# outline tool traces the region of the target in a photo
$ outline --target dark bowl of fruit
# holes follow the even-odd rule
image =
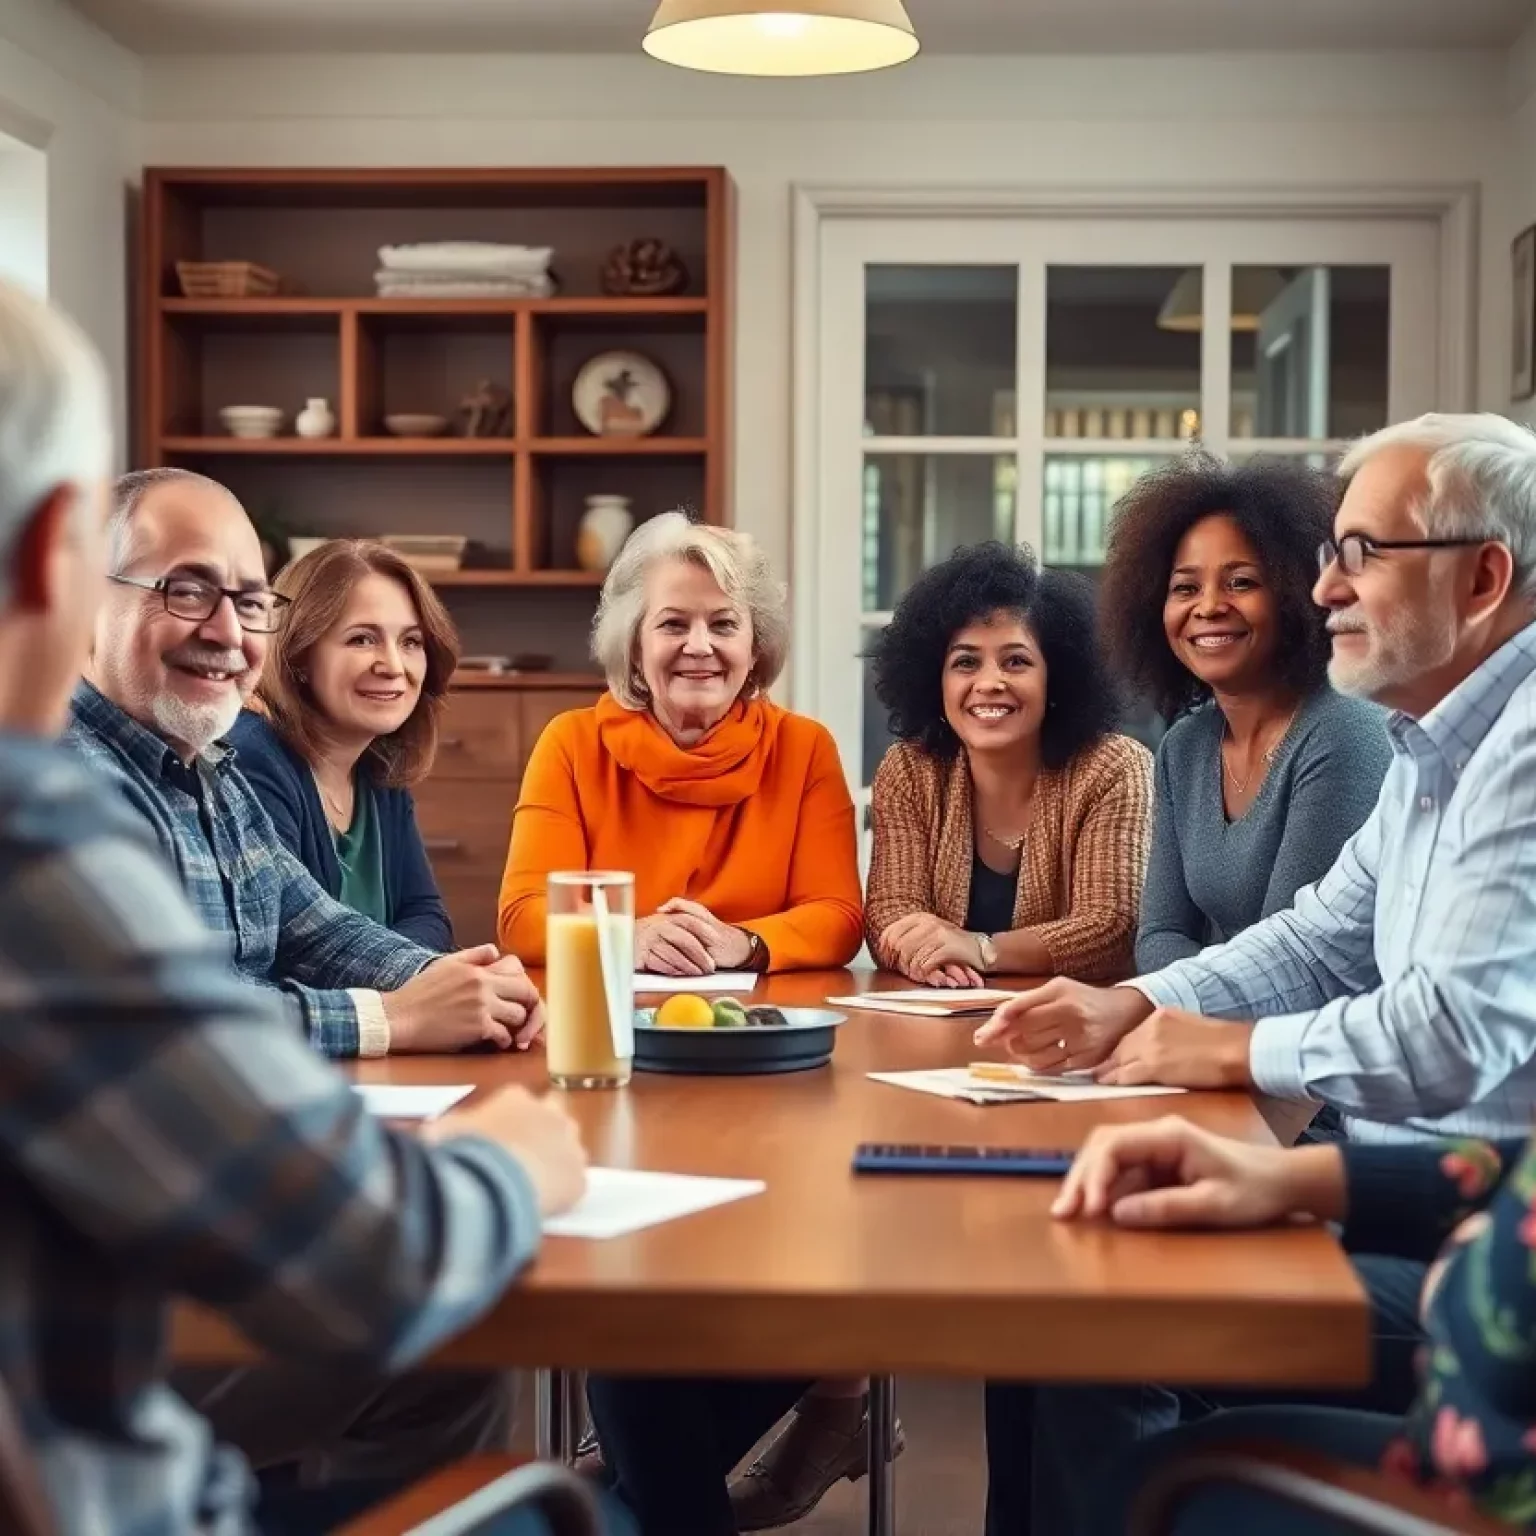
[[[708,999],[694,994],[676,994],[657,1007],[636,1010],[634,1069],[662,1073],[698,1075],[750,1075],[797,1072],[825,1066],[831,1058],[837,1029],[846,1016],[828,1009],[755,1006],[733,998]]]

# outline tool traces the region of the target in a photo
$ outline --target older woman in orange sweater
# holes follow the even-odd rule
[[[521,787],[500,897],[498,931],[503,948],[536,965],[545,957],[546,879],[553,870],[615,868],[635,871],[637,966],[663,974],[686,977],[721,970],[781,971],[844,966],[861,947],[862,914],[853,808],[834,742],[824,726],[776,706],[765,696],[785,661],[788,633],[782,593],[757,545],[743,533],[693,523],[681,513],[668,513],[645,522],[624,546],[605,583],[594,628],[594,653],[606,673],[610,691],[594,707],[565,714],[549,724],[533,750]]]
[[[610,689],[595,707],[566,714],[549,724],[534,749],[523,780],[500,898],[498,929],[502,947],[535,965],[545,957],[546,879],[554,869],[632,869],[636,887],[636,964],[645,970],[682,977],[722,970],[782,971],[843,966],[862,946],[862,908],[853,807],[834,742],[821,724],[778,707],[765,696],[784,664],[789,633],[782,592],[755,542],[740,532],[696,524],[678,512],[642,524],[625,546],[604,582],[592,644]],[[791,1406],[807,1383],[718,1383],[692,1395],[677,1385],[593,1378],[588,1391],[623,1491],[648,1529],[687,1530],[693,1520],[666,1505],[657,1485],[727,1507],[723,1476],[757,1436],[754,1432],[725,1463],[683,1429],[689,1413],[671,1414],[679,1430],[665,1446],[650,1446],[653,1394],[679,1391],[707,1423],[716,1417],[715,1391]],[[802,1482],[829,1442],[838,1477],[853,1457],[863,1466],[864,1383],[831,1381],[807,1396],[787,1445]],[[812,1470],[812,1503],[827,1483]],[[765,1409],[764,1430],[778,1413]]]

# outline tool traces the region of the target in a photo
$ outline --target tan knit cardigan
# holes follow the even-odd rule
[[[1054,972],[1088,981],[1114,981],[1129,976],[1150,841],[1152,757],[1141,743],[1113,734],[1080,753],[1062,769],[1039,773],[1015,898],[1014,929],[1030,928],[1050,952]],[[885,755],[873,783],[873,853],[865,905],[867,941],[880,966],[894,968],[894,958],[882,950],[878,938],[893,921],[914,912],[927,912],[961,925],[966,921],[975,848],[970,771],[963,751],[948,763],[909,743],[897,743]]]

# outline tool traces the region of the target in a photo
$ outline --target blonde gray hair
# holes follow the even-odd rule
[[[1494,413],[1465,414],[1429,414],[1379,430],[1355,443],[1340,462],[1337,474],[1346,480],[1379,452],[1401,445],[1426,451],[1429,492],[1413,512],[1429,537],[1485,539],[1502,543],[1510,550],[1514,567],[1512,589],[1527,599],[1536,598],[1536,432]]]
[[[729,599],[744,609],[751,620],[755,659],[744,692],[766,692],[780,675],[787,657],[789,632],[785,589],[774,577],[767,559],[752,537],[739,531],[697,523],[678,510],[646,520],[629,538],[606,576],[593,626],[592,651],[616,700],[629,709],[647,709],[651,699],[640,672],[638,637],[645,614],[645,581],[652,567],[664,560],[686,561],[706,569]]]
[[[10,596],[12,563],[21,536],[44,501],[65,485],[88,489],[111,474],[113,446],[110,397],[106,372],[95,348],[65,314],[8,281],[0,280],[0,602]],[[81,497],[76,505],[84,513],[90,498]]]

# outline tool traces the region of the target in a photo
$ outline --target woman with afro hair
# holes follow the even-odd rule
[[[1138,973],[1150,972],[1225,940],[1291,903],[1298,890],[1322,877],[1374,806],[1390,756],[1383,711],[1329,688],[1326,613],[1312,602],[1320,545],[1330,539],[1340,488],[1333,476],[1277,458],[1231,466],[1198,452],[1138,481],[1116,508],[1099,600],[1105,648],[1124,681],[1173,723],[1158,749],[1152,847],[1135,954]]]
[[[1082,578],[1039,570],[1030,552],[994,543],[961,549],[923,574],[904,595],[873,650],[874,685],[897,740],[877,770],[873,788],[873,854],[866,900],[867,940],[879,964],[928,986],[978,986],[989,973],[1064,975],[1088,981],[1117,981],[1129,972],[1149,839],[1151,756],[1142,745],[1115,731],[1120,701],[1097,648],[1091,587]]]

